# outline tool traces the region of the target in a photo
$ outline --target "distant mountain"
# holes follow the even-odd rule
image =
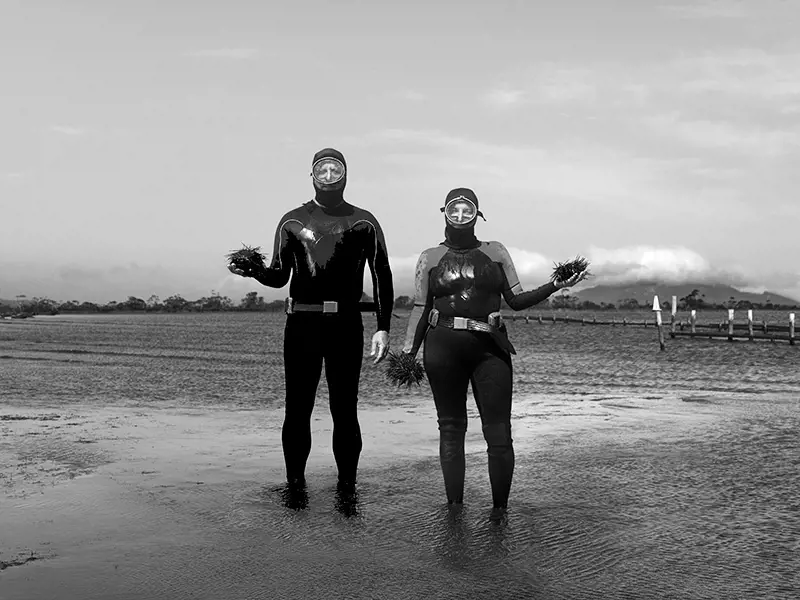
[[[634,299],[641,304],[652,303],[653,295],[658,295],[660,302],[671,301],[671,296],[675,295],[679,299],[691,293],[694,288],[698,290],[703,301],[710,304],[721,304],[729,301],[732,296],[737,301],[744,301],[761,304],[771,303],[781,305],[800,306],[800,301],[776,293],[764,292],[759,294],[741,291],[731,286],[716,284],[690,283],[680,284],[646,283],[642,282],[634,284],[610,285],[600,285],[575,292],[573,295],[583,301],[614,303],[627,299]]]

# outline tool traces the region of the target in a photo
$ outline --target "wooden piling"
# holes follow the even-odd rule
[[[790,345],[795,345],[795,313],[789,313],[789,341]]]
[[[673,295],[671,299],[671,307],[670,330],[670,337],[673,338],[675,337],[676,325],[675,320],[676,322],[677,302],[677,296]]]
[[[690,331],[692,334],[696,333],[696,322],[697,318],[695,309],[691,309],[690,324]]]
[[[663,332],[662,321],[661,308],[657,294],[653,301],[653,311],[655,312],[656,320],[655,318],[658,335],[659,345],[661,351],[665,351],[665,344]],[[646,320],[645,325],[646,327]]]
[[[728,309],[728,321],[727,323],[728,327],[728,340],[733,342],[734,336],[734,309]]]
[[[748,329],[749,339],[751,342],[754,338],[753,339],[754,334],[753,327],[753,311],[752,309],[748,309],[747,317],[748,323]]]

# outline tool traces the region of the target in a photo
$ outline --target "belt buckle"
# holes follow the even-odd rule
[[[291,297],[287,297],[284,302],[285,308],[285,313],[288,315],[294,314],[294,312],[293,308],[294,302],[292,298]]]
[[[429,314],[428,321],[428,322],[430,326],[435,328],[438,324],[439,317],[439,313],[437,309],[432,309]]]
[[[323,313],[338,313],[338,301],[323,301]]]
[[[468,329],[468,319],[464,317],[453,317],[453,329],[458,330],[464,330]]]
[[[488,325],[495,328],[499,328],[502,324],[502,316],[500,312],[493,312],[488,315],[487,321]]]

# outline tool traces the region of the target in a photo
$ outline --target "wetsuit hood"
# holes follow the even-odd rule
[[[455,200],[462,199],[472,203],[475,207],[475,214],[473,219],[465,226],[454,226],[445,216],[445,239],[441,244],[454,249],[471,249],[479,246],[480,242],[475,235],[474,228],[479,216],[485,220],[485,218],[479,208],[479,202],[477,196],[474,191],[468,188],[455,188],[446,195],[444,206],[439,210],[444,213],[449,203]]]
[[[315,190],[315,200],[321,205],[327,208],[331,208],[341,204],[344,200],[343,195],[347,180],[346,163],[345,159],[342,153],[333,148],[324,148],[315,154],[312,161],[312,166],[324,158],[332,158],[341,162],[345,169],[344,175],[338,182],[331,184],[322,184],[312,177],[313,183]]]

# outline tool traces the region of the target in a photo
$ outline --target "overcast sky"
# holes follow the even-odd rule
[[[350,167],[346,199],[373,212],[384,227],[399,293],[412,289],[412,268],[421,250],[442,241],[444,224],[439,208],[451,187],[473,187],[488,221],[478,224],[478,237],[506,244],[528,289],[545,281],[553,262],[582,254],[592,259],[598,283],[661,276],[671,281],[702,278],[800,296],[800,1],[571,0],[455,1],[57,0],[0,0],[0,297],[31,296],[98,301],[176,294],[193,300],[214,290],[238,299],[253,288],[270,300],[287,294],[228,274],[223,255],[243,243],[270,248],[280,215],[313,197],[309,167],[314,151],[330,145],[343,151]]]

